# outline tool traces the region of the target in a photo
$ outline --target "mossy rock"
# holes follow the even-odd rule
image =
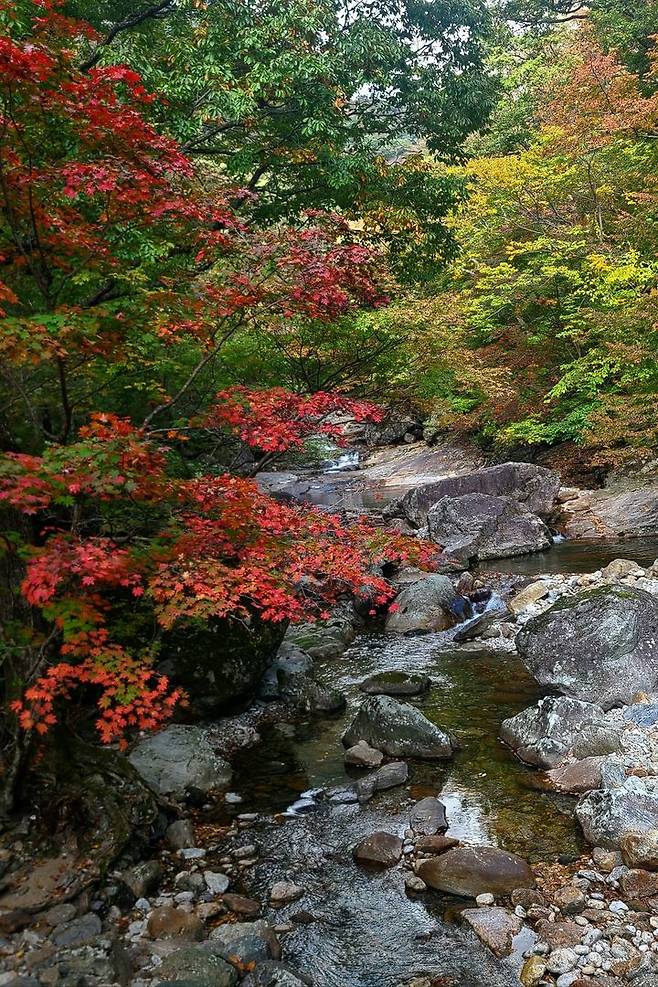
[[[418,695],[428,691],[431,685],[431,679],[426,675],[415,673],[409,673],[398,670],[386,670],[372,675],[360,683],[360,691],[370,695],[385,695],[396,696],[401,695],[405,696]]]

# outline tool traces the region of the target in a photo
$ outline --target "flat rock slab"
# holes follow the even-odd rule
[[[480,940],[498,957],[508,956],[512,950],[514,936],[519,932],[523,924],[521,919],[503,907],[492,906],[472,909],[466,909],[461,913],[461,917],[474,931]]]
[[[592,756],[551,769],[546,773],[546,777],[552,790],[572,794],[582,794],[602,787],[602,777],[601,770],[606,758],[602,756]]]
[[[395,670],[377,672],[362,681],[359,688],[363,692],[370,695],[411,696],[421,694],[429,690],[431,683],[430,677],[426,675]]]
[[[402,855],[403,842],[398,836],[385,832],[377,832],[368,836],[354,847],[353,856],[356,862],[367,866],[386,867],[391,867],[398,863]]]
[[[430,888],[459,896],[475,898],[479,894],[488,892],[499,896],[508,894],[520,887],[535,887],[534,876],[527,862],[520,857],[494,847],[475,846],[471,847],[458,847],[420,864],[416,872]]]

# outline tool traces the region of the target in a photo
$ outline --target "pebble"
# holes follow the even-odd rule
[[[207,852],[204,848],[189,847],[187,848],[178,849],[177,853],[179,857],[185,860],[196,860],[205,858]]]
[[[306,893],[304,888],[291,882],[284,882],[278,882],[271,888],[270,895],[271,903],[282,904],[298,900]]]
[[[413,874],[405,878],[405,887],[409,890],[415,892],[422,892],[427,890],[427,886],[421,878]]]
[[[616,914],[621,914],[630,910],[627,904],[620,900],[614,900],[609,903],[608,908],[611,913]]]
[[[243,800],[242,796],[237,793],[233,792],[227,792],[224,796],[225,802],[231,804],[237,804],[242,802]]]
[[[493,905],[495,901],[494,895],[488,892],[477,895],[475,900],[478,907],[485,907]]]
[[[207,887],[210,892],[215,895],[223,894],[228,888],[230,884],[230,880],[228,876],[222,873],[208,871],[204,871],[203,876]]]
[[[149,901],[145,898],[139,898],[135,903],[135,908],[140,911],[145,912],[150,911],[151,906]]]
[[[560,947],[552,951],[547,962],[547,970],[551,973],[559,975],[571,971],[578,961],[578,957],[573,949],[566,947]]]

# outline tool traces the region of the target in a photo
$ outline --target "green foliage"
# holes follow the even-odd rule
[[[236,0],[182,0],[116,34],[107,46],[90,43],[88,57],[107,63],[125,61],[142,74],[148,87],[164,96],[152,109],[162,125],[181,141],[187,153],[215,160],[229,177],[256,194],[250,205],[256,222],[270,223],[306,209],[338,208],[367,227],[369,233],[389,245],[398,271],[406,277],[424,277],[452,251],[443,220],[461,196],[459,182],[432,168],[385,160],[392,147],[411,146],[430,153],[435,161],[453,162],[459,158],[463,139],[482,124],[489,107],[493,89],[483,65],[483,41],[490,24],[484,0],[435,0],[430,4],[401,0],[384,0],[348,7],[336,0],[294,0],[286,5],[274,0],[255,5]],[[68,5],[108,34],[127,19],[126,6],[76,0]],[[143,2],[137,12],[155,5]]]

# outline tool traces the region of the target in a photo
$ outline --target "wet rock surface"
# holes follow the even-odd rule
[[[488,892],[494,895],[507,895],[517,887],[533,887],[534,876],[527,862],[517,856],[497,848],[496,847],[460,847],[449,850],[444,854],[422,863],[417,868],[418,875],[431,887],[439,891],[461,896],[474,898],[481,893]]]
[[[516,643],[519,654],[539,683],[575,698],[600,704],[605,710],[621,703],[629,703],[639,691],[651,692],[658,683],[658,600],[645,591],[625,586],[610,585],[558,601],[550,610],[526,623],[517,636]]]
[[[450,758],[453,753],[453,745],[449,736],[411,705],[401,703],[389,697],[377,696],[365,701],[343,736],[343,744],[348,748],[362,740],[375,748],[395,757],[407,756],[434,759]]]
[[[129,757],[131,763],[150,786],[159,794],[183,797],[191,787],[205,792],[227,785],[231,779],[232,771],[230,764],[215,752],[202,728],[194,726],[172,725],[158,733],[138,741]]]

